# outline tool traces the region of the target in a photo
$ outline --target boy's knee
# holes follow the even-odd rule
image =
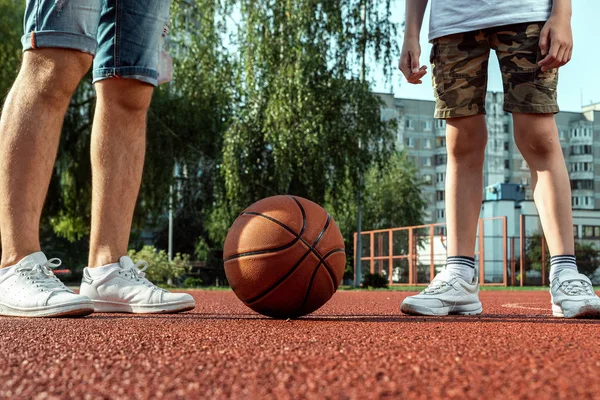
[[[51,49],[36,49],[25,52],[22,66],[19,77],[24,83],[32,88],[37,94],[46,98],[50,101],[57,102],[69,101],[69,100],[81,80],[90,68],[92,61],[92,56],[84,53],[72,50],[49,48]]]
[[[144,114],[148,111],[151,101],[154,87],[134,79],[106,79],[96,82],[96,90],[98,95],[98,99],[104,107],[110,108],[114,112],[123,111],[129,113],[139,113]]]
[[[458,120],[448,120],[447,124],[449,128],[447,139],[447,147],[448,155],[458,159],[472,158],[483,159],[487,142],[487,133],[484,122],[483,127],[478,120],[465,118]]]
[[[545,158],[557,151],[561,151],[560,143],[553,116],[549,115],[523,114],[514,114],[515,132],[515,143],[524,157],[538,157]]]

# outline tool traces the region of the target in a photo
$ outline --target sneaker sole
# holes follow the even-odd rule
[[[483,310],[481,303],[467,305],[436,308],[432,308],[421,305],[406,303],[401,304],[401,312],[409,315],[426,316],[436,316],[459,315],[476,315],[481,314]]]
[[[192,310],[196,307],[195,302],[186,302],[170,303],[155,305],[133,305],[115,302],[92,300],[94,311],[104,313],[121,313],[144,314],[166,314],[183,312]]]
[[[560,318],[600,318],[600,309],[593,305],[586,305],[576,309],[572,310],[567,310],[565,313],[560,306],[553,304],[552,306],[553,316]]]
[[[94,311],[93,303],[89,302],[79,303],[56,306],[29,308],[21,308],[13,307],[0,303],[0,316],[17,317],[42,318],[69,317],[83,317],[92,314]]]

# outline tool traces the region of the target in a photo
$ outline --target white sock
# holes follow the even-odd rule
[[[577,268],[576,259],[575,255],[562,255],[558,256],[552,256],[550,262],[551,266],[550,273],[550,283],[559,275],[561,271],[566,270],[572,270],[578,272]]]
[[[120,267],[120,263],[116,262],[118,263],[113,263],[105,265],[99,267],[91,268],[88,267],[88,271],[92,278],[95,278],[100,277],[104,275],[114,268],[116,267]]]
[[[474,258],[470,257],[462,256],[451,256],[447,258],[446,269],[454,275],[459,277],[466,281],[466,282],[471,283],[473,279],[475,271],[475,262]]]

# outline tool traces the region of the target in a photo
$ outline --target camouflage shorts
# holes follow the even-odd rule
[[[435,118],[449,118],[485,114],[485,97],[487,89],[487,74],[490,49],[494,49],[497,55],[502,75],[504,91],[504,110],[508,112],[525,113],[555,113],[559,111],[556,92],[558,77],[558,69],[542,72],[537,63],[543,58],[538,45],[540,32],[544,22],[509,25],[450,35],[434,39],[430,60],[432,65],[433,86],[436,98]]]

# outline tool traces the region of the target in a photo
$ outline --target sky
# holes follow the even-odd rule
[[[600,102],[600,0],[572,0],[573,6],[572,26],[574,45],[572,60],[566,65],[559,69],[558,102],[562,111],[580,111],[582,105]],[[373,88],[377,92],[393,93],[397,97],[428,100],[434,100],[431,84],[431,76],[429,72],[423,79],[423,85],[409,85],[397,70],[390,82],[386,83],[379,71],[374,71],[372,75],[374,82]],[[497,60],[495,55],[492,51],[490,58],[488,80],[488,90],[495,91],[502,91],[502,83]],[[429,6],[424,18],[421,36],[421,65],[427,65],[430,71],[428,56],[432,48],[427,39],[429,27]],[[394,21],[401,23],[404,19],[405,0],[395,0],[396,6],[393,15]]]

